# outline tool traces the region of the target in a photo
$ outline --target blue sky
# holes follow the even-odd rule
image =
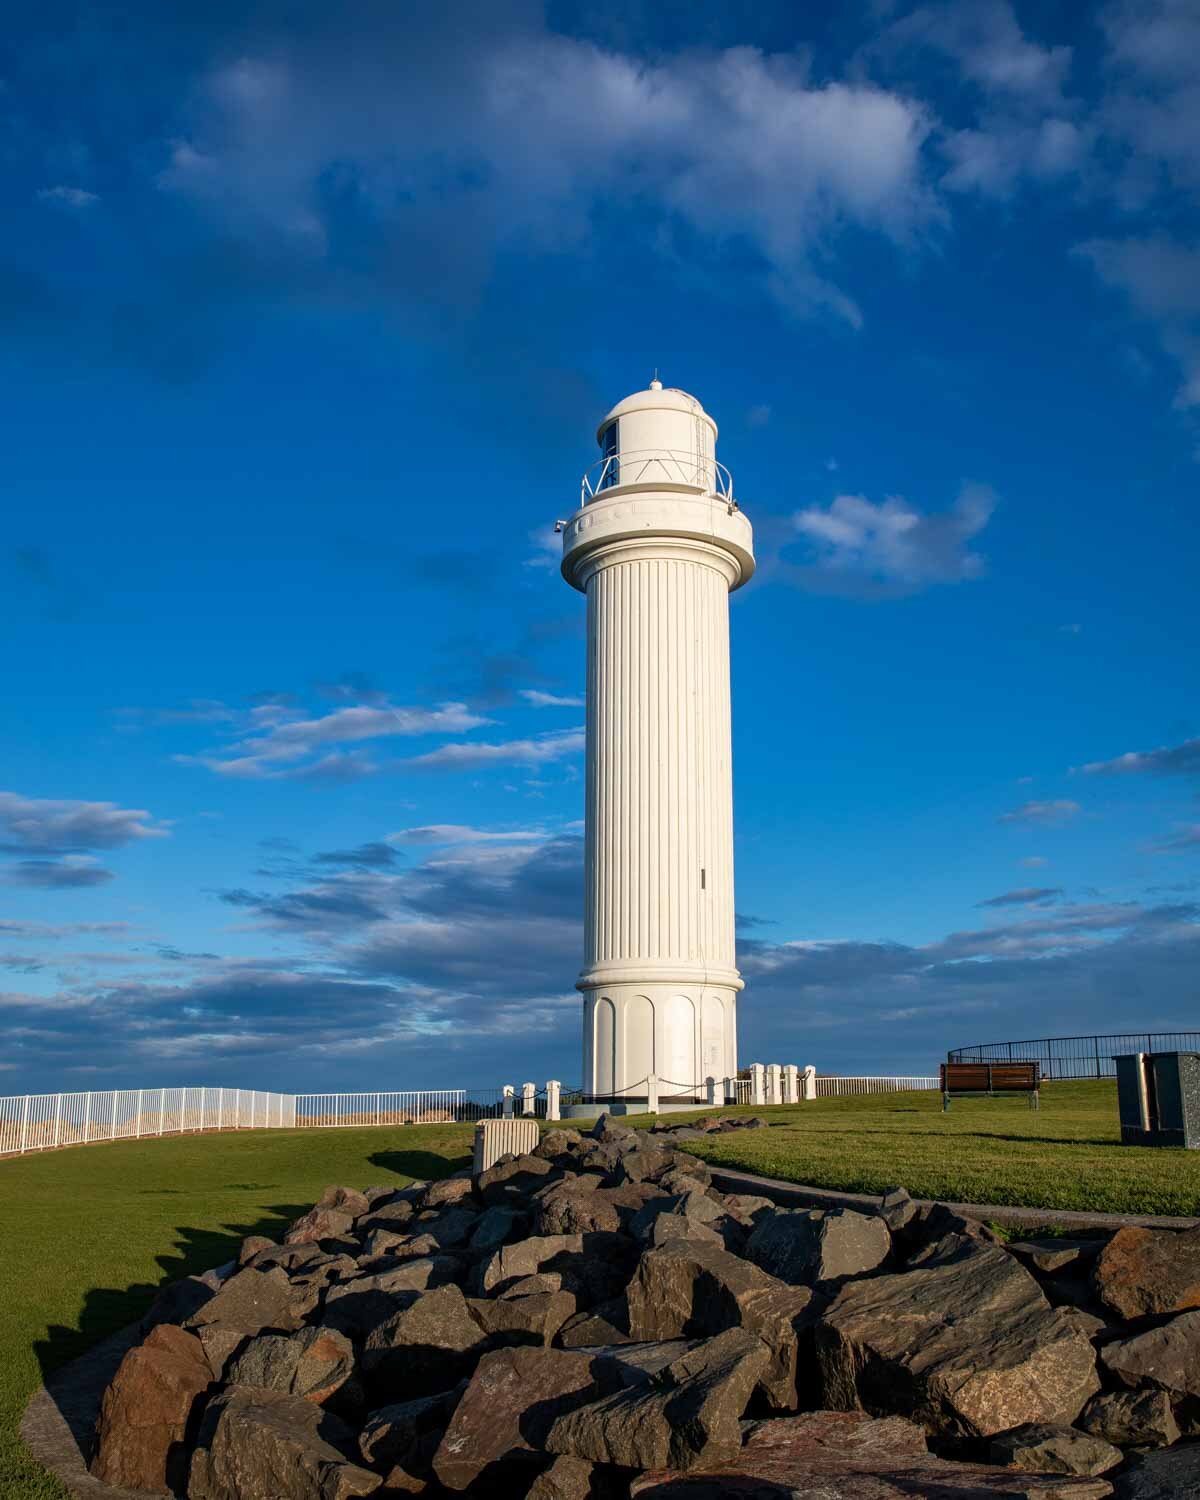
[[[0,546],[5,723],[0,772],[0,1089],[222,1082],[306,1090],[578,1080],[583,603],[557,576],[549,527],[573,509],[599,416],[655,370],[704,400],[758,541],[760,573],[732,602],[742,1056],[847,1071],[930,1071],[949,1045],[1004,1037],[1197,1024],[1200,891],[1197,489],[1200,451],[1200,8],[1194,0],[1107,6],[608,4],[42,6],[11,26],[0,62],[6,233],[0,259],[6,520]]]

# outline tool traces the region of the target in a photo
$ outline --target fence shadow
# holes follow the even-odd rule
[[[368,1158],[371,1164],[387,1171],[415,1179],[430,1180],[444,1177],[471,1164],[471,1153],[449,1159],[443,1155],[418,1149],[405,1150],[385,1150],[372,1153]]]

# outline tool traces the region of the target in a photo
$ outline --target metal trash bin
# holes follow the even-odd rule
[[[1138,1053],[1115,1056],[1122,1143],[1155,1146],[1180,1146],[1200,1150],[1200,1054],[1189,1052],[1170,1052],[1158,1054]]]

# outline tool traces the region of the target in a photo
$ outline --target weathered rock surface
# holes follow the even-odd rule
[[[1088,1403],[1078,1421],[1079,1428],[1114,1445],[1128,1446],[1166,1447],[1178,1441],[1180,1434],[1169,1395],[1165,1391],[1151,1389],[1098,1394]]]
[[[186,1321],[189,1329],[216,1323],[252,1336],[265,1330],[291,1331],[300,1326],[301,1318],[318,1302],[316,1291],[297,1289],[281,1267],[274,1266],[262,1271],[250,1268],[237,1272]]]
[[[891,1236],[884,1220],[844,1209],[779,1211],[759,1219],[745,1246],[745,1256],[768,1273],[789,1284],[825,1287],[878,1270],[891,1254]]]
[[[951,1235],[941,1256],[928,1257],[918,1269],[849,1283],[826,1312],[816,1331],[819,1366],[828,1407],[912,1416],[933,1433],[949,1436],[988,1436],[1027,1422],[1072,1422],[1099,1385],[1091,1343],[1057,1310],[1051,1310],[1033,1278],[1002,1250]]]
[[[1100,1362],[1116,1380],[1128,1388],[1146,1387],[1166,1391],[1176,1402],[1188,1396],[1200,1398],[1200,1310],[1179,1315],[1167,1323],[1135,1335],[1106,1344],[1100,1352]]]
[[[339,1392],[355,1374],[354,1348],[344,1334],[332,1328],[309,1327],[290,1335],[264,1334],[252,1339],[230,1365],[225,1377],[227,1383],[274,1390],[301,1396],[322,1405]]]
[[[365,1334],[398,1309],[399,1299],[454,1282],[461,1270],[461,1262],[453,1258],[434,1256],[404,1261],[374,1274],[354,1276],[330,1288],[325,1297],[325,1318],[330,1325],[353,1335]]]
[[[332,1208],[315,1207],[290,1225],[285,1235],[285,1244],[315,1243],[328,1240],[343,1240],[352,1232],[354,1220],[351,1214]]]
[[[534,1480],[527,1493],[526,1500],[595,1500],[602,1491],[603,1481],[594,1464],[569,1456],[558,1456]]]
[[[1008,1469],[946,1461],[927,1453],[922,1430],[900,1417],[874,1419],[860,1413],[818,1411],[755,1424],[737,1456],[716,1466],[704,1465],[685,1474],[662,1471],[646,1473],[632,1481],[631,1494],[641,1500],[860,1500],[985,1500],[990,1496],[1026,1497],[1030,1500],[1098,1500],[1113,1493],[1106,1480],[1026,1474]]]
[[[732,1455],[741,1445],[740,1419],[771,1355],[759,1339],[735,1327],[681,1355],[649,1382],[639,1382],[556,1418],[543,1441],[547,1451],[630,1468],[672,1467],[686,1469],[701,1461]]]
[[[1103,1474],[1122,1462],[1123,1456],[1120,1450],[1108,1441],[1062,1424],[1035,1423],[1020,1426],[992,1438],[990,1446],[990,1456],[993,1462],[1032,1472],[1094,1476]]]
[[[590,1357],[560,1350],[511,1347],[483,1355],[457,1407],[435,1455],[432,1466],[440,1482],[450,1490],[464,1490],[479,1480],[498,1479],[502,1464],[516,1454],[528,1454],[540,1448],[546,1432],[560,1413],[589,1399],[596,1389]]]
[[[487,1294],[501,1287],[504,1283],[535,1274],[547,1263],[561,1256],[581,1253],[583,1246],[583,1234],[560,1234],[548,1236],[534,1236],[510,1246],[505,1246],[492,1255],[483,1267],[481,1277],[482,1290]]]
[[[386,1489],[421,1494],[429,1485],[432,1475],[432,1461],[445,1429],[465,1388],[465,1382],[451,1390],[378,1409],[369,1414],[359,1439],[360,1452],[366,1464],[386,1475]]]
[[[560,1290],[504,1299],[468,1299],[468,1309],[494,1347],[503,1344],[531,1344],[549,1346],[563,1325],[576,1311],[576,1298],[568,1291]]]
[[[1049,1276],[1084,1272],[1092,1266],[1103,1248],[1102,1242],[1095,1240],[1073,1239],[1065,1237],[1049,1236],[1042,1239],[1009,1242],[1005,1248],[1031,1270]]]
[[[1200,1229],[1183,1232],[1127,1227],[1118,1230],[1099,1255],[1092,1272],[1092,1284],[1099,1302],[1122,1318],[1129,1319],[1151,1314],[1164,1314],[1200,1307]]]
[[[434,1182],[428,1185],[419,1196],[420,1208],[427,1209],[463,1203],[473,1197],[474,1187],[470,1172],[464,1171]]]
[[[212,1373],[199,1338],[178,1327],[162,1323],[153,1329],[143,1344],[128,1351],[103,1397],[91,1473],[108,1484],[157,1491],[181,1486],[188,1470],[185,1441],[202,1397],[212,1382]]]
[[[333,1185],[326,1188],[313,1207],[318,1210],[333,1210],[349,1215],[353,1220],[367,1213],[372,1204],[366,1194],[345,1186]]]
[[[386,1392],[394,1400],[412,1399],[432,1391],[446,1390],[471,1372],[486,1339],[457,1286],[449,1285],[421,1295],[372,1329],[363,1343],[361,1365],[373,1389]]]
[[[188,1500],[247,1500],[250,1496],[273,1500],[345,1500],[374,1493],[380,1486],[380,1477],[350,1460],[356,1448],[354,1432],[336,1417],[301,1397],[247,1387],[233,1387],[210,1403],[190,1467],[187,1492]]]
[[[800,1335],[812,1325],[825,1302],[808,1288],[787,1286],[747,1261],[714,1246],[687,1240],[673,1240],[643,1254],[626,1294],[630,1337],[635,1342],[717,1334],[739,1326],[758,1337],[770,1350],[770,1359],[762,1374],[763,1393],[777,1410],[793,1409],[797,1403],[797,1369]]]
[[[1117,1500],[1196,1500],[1200,1495],[1200,1444],[1187,1444],[1180,1447],[1146,1455],[1115,1481],[1114,1489]]]

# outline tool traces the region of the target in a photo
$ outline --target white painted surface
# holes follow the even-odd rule
[[[587,597],[587,750],[584,966],[577,985],[584,993],[584,1091],[599,1094],[644,1093],[646,1076],[657,1073],[665,1096],[673,1085],[694,1086],[706,1098],[705,1079],[736,1075],[736,995],[742,986],[735,959],[728,593],[749,579],[754,569],[752,527],[732,502],[732,482],[715,461],[716,424],[694,397],[656,384],[614,406],[597,431],[602,446],[616,421],[616,447],[602,467],[597,489],[564,526],[563,575]]]

